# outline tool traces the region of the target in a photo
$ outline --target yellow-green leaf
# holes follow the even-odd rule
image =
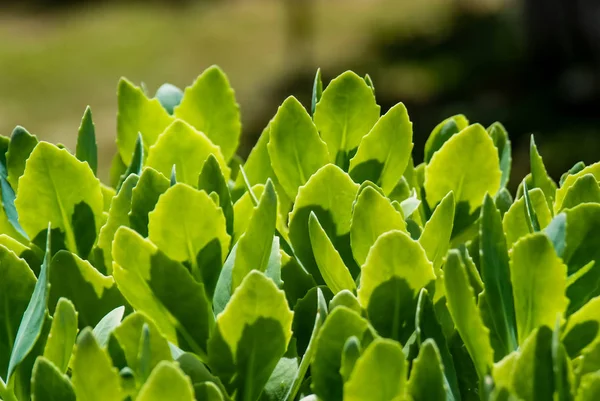
[[[464,129],[447,140],[441,148],[433,156],[425,168],[425,179],[424,186],[428,203],[432,206],[436,205],[448,192],[453,191],[456,203],[467,202],[469,206],[469,210],[472,211],[482,204],[484,195],[488,193],[493,196],[500,188],[501,172],[499,162],[498,153],[492,139],[481,125],[475,124]]]
[[[557,213],[562,209],[562,204],[567,193],[570,187],[574,185],[578,178],[583,176],[587,174],[591,174],[595,177],[597,181],[600,181],[600,162],[599,162],[586,167],[580,171],[574,174],[568,175],[561,187],[556,191],[555,197],[554,208],[554,212]]]
[[[185,183],[192,186],[196,186],[198,182],[198,177],[206,160],[211,153],[216,157],[226,180],[229,179],[230,170],[220,149],[208,139],[206,135],[182,120],[175,120],[160,135],[148,151],[147,166],[154,168],[166,177],[170,176],[174,164],[176,167],[177,182]]]
[[[141,389],[136,399],[138,401],[163,401],[167,400],[190,401],[194,401],[194,391],[190,379],[184,374],[176,363],[172,362],[163,361],[156,366]]]
[[[66,374],[78,330],[77,313],[72,302],[65,298],[60,298],[56,307],[47,341],[44,350],[44,357],[54,365],[62,374]]]
[[[440,270],[450,245],[450,240],[452,232],[455,212],[454,194],[450,191],[442,200],[436,208],[428,221],[427,221],[419,238],[419,242],[425,251],[429,260],[432,262],[436,275]]]
[[[502,223],[506,238],[508,249],[512,248],[517,241],[522,237],[530,233],[528,223],[528,218],[525,207],[525,198],[521,197],[515,201],[504,215]],[[552,219],[551,211],[548,207],[545,197],[541,189],[536,188],[529,191],[532,206],[537,216],[541,230],[549,224]]]

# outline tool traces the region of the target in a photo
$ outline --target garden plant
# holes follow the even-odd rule
[[[0,136],[0,398],[5,401],[193,401],[256,401],[589,400],[600,400],[600,164],[576,164],[556,183],[548,174],[532,137],[530,149],[530,171],[513,196],[506,188],[511,168],[511,142],[500,122],[485,128],[461,115],[451,116],[434,127],[424,149],[424,162],[414,165],[411,120],[402,102],[382,115],[371,79],[346,71],[325,86],[317,71],[309,111],[292,96],[284,101],[243,164],[236,155],[241,129],[239,109],[227,78],[218,67],[210,67],[185,91],[165,83],[153,97],[124,78],[118,83],[117,146],[108,185],[97,179],[98,156],[91,110],[85,110],[74,151],[45,142],[18,126],[9,138]]]

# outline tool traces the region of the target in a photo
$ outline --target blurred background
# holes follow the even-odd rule
[[[414,125],[415,159],[421,162],[424,142],[436,123],[458,112],[487,126],[497,120],[504,124],[512,138],[514,167],[510,186],[513,190],[529,169],[529,136],[533,132],[550,174],[556,179],[579,160],[589,163],[600,160],[600,0],[170,0],[158,1],[94,0],[0,0],[0,134],[8,136],[18,123],[45,140],[62,143],[73,150],[81,116],[88,103],[92,108],[101,155],[100,174],[105,181],[115,147],[117,82],[121,75],[146,86],[152,95],[164,81],[185,88],[209,65],[218,64],[227,72],[242,110],[243,136],[238,154],[245,157],[281,102],[292,93],[308,106],[315,69],[321,66],[325,82],[348,69],[372,76],[382,113],[401,100],[406,105]]]

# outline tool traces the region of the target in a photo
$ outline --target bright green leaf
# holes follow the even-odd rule
[[[502,223],[506,237],[506,241],[509,249],[513,247],[516,242],[522,237],[530,233],[527,221],[528,217],[525,211],[525,198],[521,197],[514,202],[504,216]],[[533,209],[534,209],[541,227],[543,229],[549,224],[552,218],[551,212],[547,204],[546,199],[540,188],[535,188],[529,191],[529,193]]]
[[[437,125],[430,134],[425,144],[424,157],[426,163],[429,163],[433,155],[443,146],[446,141],[456,134],[468,127],[469,122],[465,116],[461,114],[459,114],[446,119]]]
[[[54,313],[50,331],[45,347],[43,355],[48,361],[52,363],[61,374],[65,374],[67,370],[75,342],[78,329],[77,313],[72,302],[65,298],[60,298]]]
[[[418,241],[425,251],[429,260],[432,262],[436,275],[440,270],[450,245],[450,240],[454,221],[455,209],[454,195],[450,191],[442,200],[433,212],[430,218],[426,223],[421,234]]]
[[[561,210],[574,207],[582,203],[600,203],[600,185],[596,178],[591,174],[586,174],[576,179],[572,186],[570,186],[566,192],[564,199],[561,205]]]
[[[447,400],[444,375],[444,368],[438,348],[433,340],[428,339],[421,345],[418,356],[413,362],[410,378],[408,382],[408,392],[414,401],[443,401]]]
[[[43,357],[38,357],[36,361],[33,369],[31,381],[32,393],[31,401],[76,401],[75,393],[68,377],[62,372],[49,360]]]
[[[19,178],[24,174],[26,162],[31,153],[38,143],[38,139],[35,135],[31,135],[26,129],[18,125],[13,131],[10,138],[10,142],[6,154],[8,181],[16,193],[18,189]]]
[[[79,128],[76,149],[76,157],[81,161],[87,162],[95,175],[97,174],[98,154],[95,131],[95,126],[92,119],[92,115],[90,107],[88,106],[85,111]]]
[[[562,185],[556,192],[554,206],[554,212],[557,213],[562,209],[562,204],[567,193],[570,187],[574,185],[578,178],[583,176],[587,174],[591,174],[595,177],[597,181],[600,181],[600,162],[588,166],[576,173],[568,176],[567,177]]]
[[[169,399],[181,401],[191,401],[195,400],[194,395],[194,390],[190,380],[181,370],[176,363],[164,361],[159,363],[153,371],[144,385],[140,390],[136,400],[141,401],[163,401]]]
[[[492,138],[496,147],[497,148],[500,162],[500,167],[502,172],[501,183],[501,187],[506,187],[510,177],[511,167],[512,162],[511,145],[508,134],[504,126],[500,122],[496,122],[486,129],[487,131]]]
[[[170,186],[169,180],[163,175],[154,169],[146,167],[143,171],[135,187],[133,187],[131,197],[131,205],[129,213],[129,225],[123,224],[129,226],[143,236],[148,237],[149,213],[154,210],[159,198]]]
[[[229,188],[218,161],[215,156],[211,154],[205,162],[198,179],[198,189],[203,190],[209,194],[213,192],[219,195],[219,205],[222,210],[226,220],[227,233],[231,236],[233,234],[234,220],[234,211]],[[171,184],[174,185],[173,181]]]
[[[534,137],[532,134],[530,142],[530,161],[532,188],[540,188],[544,193],[544,194],[549,207],[551,209],[554,202],[557,187],[546,171],[544,163],[535,143]]]

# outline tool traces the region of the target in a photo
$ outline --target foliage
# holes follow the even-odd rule
[[[127,80],[119,82],[118,146],[110,187],[96,179],[97,148],[91,110],[85,111],[75,152],[36,139],[21,126],[1,141],[0,172],[0,398],[6,401],[51,400],[397,401],[404,400],[594,400],[600,396],[600,163],[570,170],[558,186],[547,174],[542,157],[531,140],[531,175],[525,178],[514,201],[506,186],[510,170],[510,140],[499,122],[486,129],[458,114],[437,125],[426,146],[426,163],[413,164],[412,124],[402,103],[380,116],[372,81],[348,71],[325,86],[317,72],[310,114],[293,96],[284,101],[243,166],[235,156],[241,129],[239,110],[227,79],[218,67],[209,68],[185,91],[166,85],[153,99]]]

